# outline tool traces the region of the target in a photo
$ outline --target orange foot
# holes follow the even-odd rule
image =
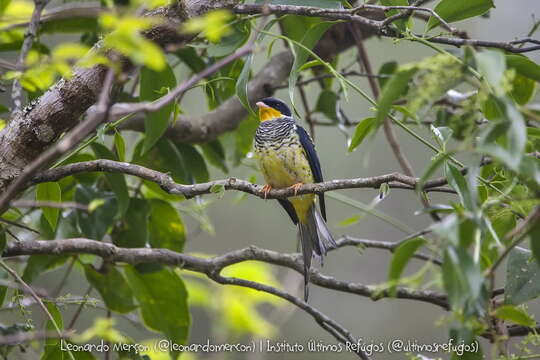
[[[269,193],[272,189],[272,186],[268,184],[267,184],[263,186],[262,191],[264,194],[264,199],[268,198],[267,197],[268,191]]]
[[[296,197],[298,190],[305,184],[301,182],[300,182],[298,183],[297,183],[291,186],[294,190],[294,194]]]

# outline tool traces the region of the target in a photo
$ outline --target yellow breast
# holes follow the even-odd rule
[[[282,188],[289,187],[298,183],[313,183],[314,181],[310,166],[303,149],[300,144],[288,144],[278,147],[274,147],[270,146],[255,150],[261,171],[267,183],[274,188]],[[308,210],[312,205],[315,199],[313,193],[289,198],[294,207],[301,222],[304,220]]]

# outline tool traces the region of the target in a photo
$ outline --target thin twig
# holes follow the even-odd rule
[[[63,333],[56,322],[54,318],[45,305],[41,299],[31,287],[11,268],[0,259],[0,266],[14,278],[17,282],[23,286],[26,290],[35,300],[51,322],[58,336],[58,337],[62,337]],[[68,348],[68,353],[71,359],[75,360],[74,356]]]

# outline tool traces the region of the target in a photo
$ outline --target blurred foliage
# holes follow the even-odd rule
[[[106,158],[140,165],[168,174],[178,183],[192,184],[210,181],[216,173],[232,173],[240,165],[252,166],[252,139],[259,122],[248,101],[248,83],[256,74],[255,59],[271,56],[280,38],[295,55],[287,86],[290,99],[298,116],[298,87],[308,79],[317,96],[308,102],[310,116],[351,136],[341,146],[351,152],[368,147],[367,143],[381,132],[383,121],[391,121],[433,152],[432,160],[422,165],[421,185],[443,173],[452,194],[445,203],[433,203],[417,212],[435,212],[443,219],[430,225],[425,235],[410,237],[395,247],[388,268],[388,281],[373,287],[394,296],[401,286],[442,291],[446,295],[451,312],[441,320],[452,339],[469,343],[501,323],[533,327],[536,323],[526,304],[539,297],[540,224],[519,228],[540,205],[540,104],[537,99],[540,67],[532,58],[499,50],[465,47],[448,51],[411,32],[422,24],[427,36],[446,32],[434,15],[423,21],[412,17],[400,19],[391,26],[403,39],[420,43],[434,52],[405,65],[389,58],[375,74],[382,93],[374,100],[349,76],[351,51],[326,62],[313,52],[319,40],[337,23],[318,18],[287,15],[270,19],[260,30],[255,16],[238,16],[227,10],[217,10],[189,20],[179,30],[195,35],[186,47],[165,51],[142,34],[161,22],[157,17],[141,16],[141,8],[151,9],[171,3],[166,0],[103,0],[100,15],[46,20],[24,60],[24,70],[1,70],[2,85],[19,79],[29,99],[36,99],[61,78],[71,79],[75,69],[107,64],[120,74],[127,62],[110,54],[119,54],[135,65],[130,82],[123,76],[117,91],[123,102],[156,102],[185,80],[241,47],[255,33],[258,50],[265,45],[267,52],[255,52],[231,63],[187,91],[197,89],[208,105],[201,113],[216,110],[235,95],[250,112],[237,128],[205,144],[179,143],[167,135],[167,128],[180,120],[187,101],[183,96],[157,111],[146,114],[141,135],[135,137],[121,126],[126,117],[103,127],[55,166]],[[284,310],[286,303],[273,295],[241,287],[219,285],[202,275],[153,263],[130,265],[115,264],[91,255],[30,255],[19,267],[25,282],[38,285],[39,275],[65,266],[68,276],[77,271],[99,296],[111,317],[97,317],[92,325],[70,340],[73,345],[94,341],[149,345],[141,354],[125,349],[118,350],[118,358],[159,360],[179,357],[178,352],[162,353],[153,346],[162,337],[181,345],[189,342],[192,309],[203,310],[211,321],[210,335],[223,342],[277,336],[279,332],[272,315]],[[31,209],[13,208],[1,215],[6,220],[20,222],[38,230],[42,239],[88,238],[130,248],[161,248],[181,253],[197,229],[187,229],[188,216],[201,230],[215,235],[209,210],[213,201],[224,201],[224,186],[213,186],[211,197],[188,199],[166,193],[155,183],[118,173],[84,173],[34,187],[25,196],[43,203],[75,202],[88,208],[68,209],[45,205]],[[2,337],[37,330],[66,331],[65,309],[51,300],[45,303],[51,315],[44,327],[37,329],[19,291],[0,285],[0,304],[17,310],[28,323],[0,324]],[[31,1],[0,0],[0,53],[20,50],[33,7]],[[441,0],[434,3],[434,10],[449,23],[481,16],[495,6],[491,0]],[[247,280],[282,289],[281,280],[269,264],[249,261],[227,266],[220,276]],[[410,228],[373,207],[391,195],[387,184],[369,206],[337,193],[331,197],[361,211],[341,220],[342,227],[356,224],[368,213],[410,234]],[[93,354],[59,352],[59,339],[52,337],[40,343],[42,359],[93,359]],[[115,325],[122,316],[134,317],[153,333],[148,339],[132,339]],[[538,334],[530,334],[516,345],[515,354],[506,354],[499,359],[519,359],[520,353],[531,357],[540,343]],[[343,111],[342,103],[362,98],[372,105],[373,114],[360,120]],[[494,277],[499,266],[505,266],[504,299],[493,299]],[[441,266],[428,262],[411,274],[409,265],[420,251],[441,260]],[[309,5],[332,9],[351,7],[346,0],[312,0]],[[14,238],[4,223],[0,229],[0,250]],[[494,353],[507,340],[500,333],[485,354]],[[302,0],[271,0],[271,4],[306,5]],[[380,5],[409,5],[407,0],[380,0]],[[16,347],[1,345],[0,356],[7,357]],[[460,359],[480,359],[481,352],[464,354]],[[41,35],[53,36],[55,41],[42,43]],[[10,108],[1,104],[0,113],[9,115]],[[8,274],[0,269],[0,280],[10,280]],[[182,354],[182,359],[196,359],[194,354]],[[418,196],[428,198],[419,185]],[[86,301],[80,309],[90,311]],[[394,10],[386,12],[387,17],[398,13]],[[245,193],[231,201],[241,201]]]

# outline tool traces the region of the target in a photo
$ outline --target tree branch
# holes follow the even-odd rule
[[[378,176],[363,178],[332,180],[320,183],[304,184],[296,190],[291,188],[272,189],[265,195],[261,186],[241,179],[231,178],[189,185],[175,183],[169,175],[139,165],[111,160],[101,159],[85,162],[73,163],[60,167],[43,171],[35,176],[27,185],[45,182],[57,181],[65,177],[80,173],[93,172],[116,172],[139,177],[156,183],[166,192],[177,195],[181,195],[187,198],[214,192],[217,187],[221,187],[225,190],[231,190],[242,191],[263,198],[271,199],[284,198],[304,194],[313,193],[318,194],[334,190],[360,188],[371,188],[378,189],[381,184],[388,183],[391,187],[402,188],[405,184],[407,189],[414,190],[420,179],[411,177],[398,173],[392,173]],[[430,180],[424,184],[424,188],[432,188]],[[444,182],[437,179],[433,181],[439,186]]]
[[[201,258],[165,249],[139,248],[122,248],[111,244],[83,238],[72,238],[74,239],[53,240],[39,241],[41,240],[13,242],[7,244],[2,257],[9,257],[23,255],[37,255],[52,254],[57,255],[80,254],[94,254],[109,262],[122,262],[131,264],[150,263],[158,263],[170,266],[176,266],[183,269],[205,274],[213,280],[227,266],[250,260],[256,260],[292,269],[303,275],[303,267],[300,254],[283,254],[270,250],[263,249],[253,246],[210,258]],[[375,301],[385,298],[393,297],[389,292],[374,286],[339,280],[323,274],[315,269],[311,269],[310,279],[313,284],[330,289],[371,298]],[[400,287],[396,293],[395,298],[414,300],[433,304],[447,310],[449,306],[445,295],[434,291],[424,290],[416,290]],[[346,246],[347,242],[342,242],[341,247]]]

